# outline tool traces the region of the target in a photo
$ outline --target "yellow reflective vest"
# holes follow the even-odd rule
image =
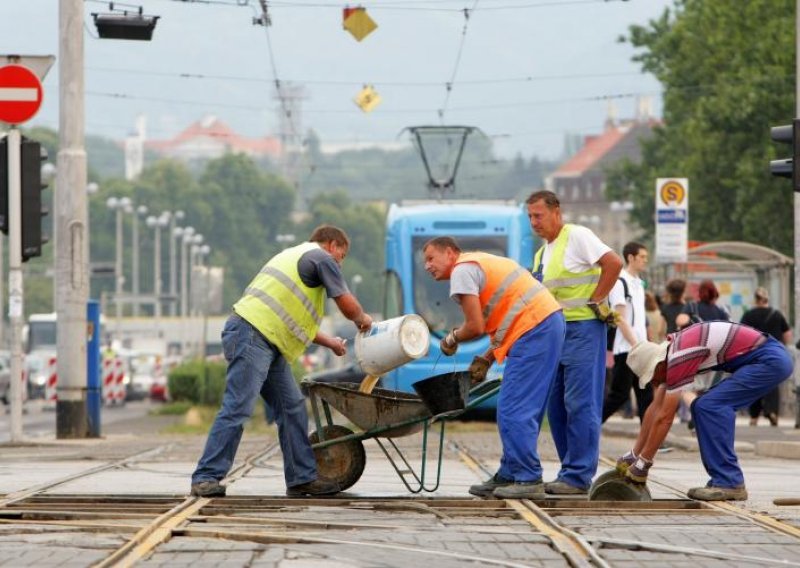
[[[298,269],[298,263],[303,254],[320,248],[318,243],[307,242],[283,251],[268,261],[247,287],[243,295],[235,304],[233,308],[236,313],[254,327],[269,341],[276,346],[290,364],[302,353],[315,337],[322,320],[326,295],[324,285],[312,288],[305,285],[301,280]]]
[[[583,272],[570,272],[564,265],[564,260],[566,248],[573,225],[565,223],[555,241],[555,245],[547,265],[544,269],[542,282],[561,305],[566,321],[576,321],[596,319],[595,315],[590,308],[586,306],[599,281],[601,270],[599,266]],[[534,259],[534,270],[538,273],[544,249],[544,245],[536,253]]]

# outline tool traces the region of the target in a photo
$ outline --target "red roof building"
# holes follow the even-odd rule
[[[281,156],[282,150],[280,141],[276,137],[248,138],[239,135],[227,125],[215,117],[208,117],[200,121],[195,122],[174,138],[167,140],[153,140],[145,141],[145,148],[167,157],[186,160],[216,158],[228,153],[242,153],[255,158],[267,157],[272,158],[277,158]]]

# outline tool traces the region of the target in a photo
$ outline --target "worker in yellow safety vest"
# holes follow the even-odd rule
[[[527,209],[533,230],[546,241],[534,256],[533,276],[547,287],[562,307],[567,324],[564,347],[548,405],[548,418],[551,431],[562,466],[554,481],[545,483],[545,492],[553,494],[582,494],[587,492],[597,468],[605,383],[606,325],[615,322],[615,313],[609,309],[606,299],[622,270],[622,260],[588,228],[563,222],[558,197],[550,191],[537,191],[527,199]]]
[[[541,465],[537,451],[537,442],[550,388],[557,369],[565,334],[565,321],[558,303],[542,284],[536,281],[528,271],[510,259],[482,252],[462,252],[454,238],[444,236],[431,239],[423,247],[425,268],[435,280],[450,280],[450,297],[461,306],[465,319],[463,324],[449,332],[441,341],[439,347],[444,356],[455,355],[459,344],[488,334],[491,339],[490,348],[484,355],[475,357],[469,369],[472,382],[477,383],[485,379],[488,369],[494,361],[505,364],[497,406],[497,421],[503,452],[498,471],[487,481],[470,487],[469,492],[475,496],[511,499],[536,499],[545,497]]]
[[[326,296],[332,298],[343,315],[363,331],[371,329],[372,320],[349,290],[340,267],[349,249],[349,239],[344,231],[334,226],[322,225],[313,231],[309,241],[281,252],[265,264],[233,307],[234,314],[227,321],[222,333],[223,352],[228,363],[226,387],[220,410],[210,431],[203,454],[192,476],[191,495],[206,497],[224,496],[226,489],[220,482],[231,468],[242,434],[244,422],[249,419],[260,394],[277,424],[280,445],[284,458],[284,474],[288,496],[330,495],[341,490],[336,482],[318,475],[315,458],[307,435],[308,419],[305,401],[292,375],[290,366],[312,342],[327,348],[340,357],[346,353],[345,340],[319,332]]]

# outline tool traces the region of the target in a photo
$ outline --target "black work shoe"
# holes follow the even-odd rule
[[[582,495],[588,493],[588,489],[581,488],[574,486],[562,481],[557,480],[552,482],[548,482],[544,484],[545,491],[550,494],[563,495]]]
[[[494,497],[500,499],[546,499],[545,487],[540,478],[539,480],[528,482],[516,482],[496,488],[493,493]]]
[[[286,496],[291,497],[318,496],[332,495],[340,492],[341,488],[338,483],[330,479],[323,477],[318,477],[317,479],[306,483],[286,488]]]
[[[489,479],[479,484],[472,485],[469,489],[469,494],[481,497],[491,497],[496,488],[512,484],[514,480],[507,479],[502,477],[496,473]]]
[[[226,495],[226,487],[221,485],[215,480],[210,481],[204,481],[192,484],[191,489],[191,495],[201,497],[222,497]]]
[[[730,487],[719,487],[708,485],[704,487],[693,488],[688,491],[687,496],[692,499],[707,501],[748,500],[748,494],[745,486]]]

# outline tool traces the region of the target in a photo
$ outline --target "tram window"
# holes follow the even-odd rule
[[[391,271],[387,271],[386,276],[384,290],[383,318],[388,319],[399,316],[403,314],[402,285],[401,281],[396,272]]]

